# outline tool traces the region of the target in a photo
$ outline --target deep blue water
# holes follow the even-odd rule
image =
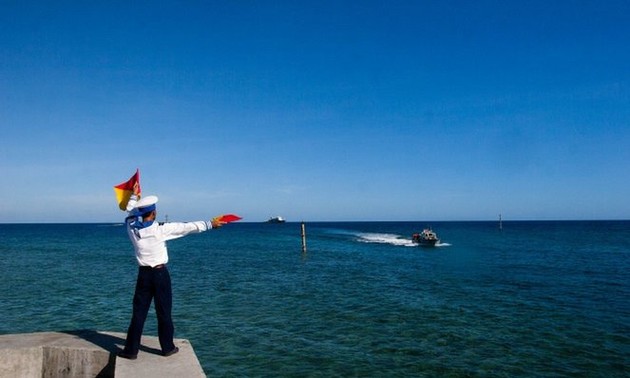
[[[170,269],[173,282],[176,337],[190,340],[208,376],[369,376],[626,377],[630,375],[630,221],[597,221],[593,222],[504,222],[502,232],[495,222],[432,222],[432,226],[443,241],[436,249],[413,247],[409,236],[426,224],[401,222],[306,223],[308,253],[302,255],[299,223],[276,224],[234,223],[222,229],[169,242]],[[126,333],[137,270],[131,246],[121,224],[68,224],[22,225],[0,224],[0,334],[88,329]],[[144,334],[157,335],[155,316],[151,309]]]

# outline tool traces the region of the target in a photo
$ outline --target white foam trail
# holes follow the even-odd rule
[[[394,234],[378,233],[357,233],[358,241],[366,243],[374,243],[389,244],[399,246],[406,246],[410,247],[415,245],[412,240],[403,238],[399,235]]]
[[[418,247],[418,244],[414,243],[411,239],[407,239],[401,236],[396,234],[380,233],[358,233],[354,234],[358,237],[357,241],[365,243],[371,243],[388,244],[397,246],[412,247]],[[451,246],[451,243],[439,242],[435,244],[435,247],[447,247]]]

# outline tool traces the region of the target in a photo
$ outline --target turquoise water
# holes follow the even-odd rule
[[[233,224],[218,230],[169,242],[170,269],[173,282],[176,337],[190,340],[208,376],[367,376],[628,377],[630,373],[630,221],[592,222],[504,222],[502,232],[495,222],[435,222],[431,225],[443,241],[437,248],[412,247],[409,237],[426,224],[399,222],[350,223],[306,223],[308,253],[301,254],[300,223],[277,225],[247,223]],[[126,332],[137,270],[129,241],[122,225],[78,224],[15,225],[1,224],[0,229],[0,300],[0,334],[85,329]],[[156,320],[152,309],[145,327],[145,334],[156,335]]]

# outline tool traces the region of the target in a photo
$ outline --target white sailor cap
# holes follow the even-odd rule
[[[158,201],[158,197],[153,195],[148,196],[144,197],[137,201],[135,208],[140,214],[145,214],[150,212],[156,209],[155,205]]]

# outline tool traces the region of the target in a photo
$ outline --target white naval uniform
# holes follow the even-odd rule
[[[129,236],[134,248],[137,261],[140,266],[147,266],[154,267],[168,262],[168,257],[166,241],[176,239],[192,233],[199,233],[212,229],[211,221],[177,222],[164,223],[160,225],[157,221],[146,227],[142,228],[133,227],[133,223],[137,221],[133,216],[126,219],[126,225]],[[127,207],[127,211],[133,211],[137,201],[137,197],[132,196]]]

